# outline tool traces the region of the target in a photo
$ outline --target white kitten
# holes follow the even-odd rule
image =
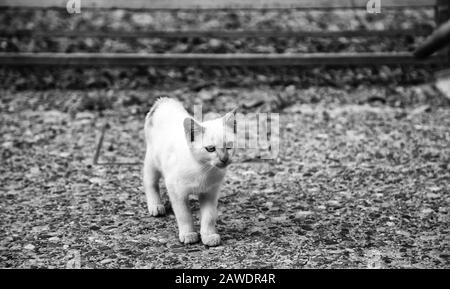
[[[149,212],[153,216],[165,215],[165,210],[160,198],[159,189],[159,178],[163,176],[178,225],[180,241],[186,244],[198,242],[198,235],[195,231],[192,217],[188,201],[189,194],[193,193],[198,194],[200,204],[201,224],[200,230],[202,242],[209,246],[216,246],[220,244],[220,237],[216,230],[217,208],[219,188],[224,178],[227,166],[234,152],[233,145],[236,130],[235,117],[235,111],[231,112],[220,118],[200,123],[193,119],[178,101],[170,98],[161,98],[153,106],[147,115],[145,123],[146,154],[144,164],[143,179]]]

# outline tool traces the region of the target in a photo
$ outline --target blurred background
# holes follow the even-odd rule
[[[287,9],[260,9],[262,5],[254,4],[255,9],[187,10],[165,9],[160,8],[155,10],[90,9],[81,3],[81,14],[71,14],[61,7],[64,1],[57,7],[3,9],[1,16],[0,52],[118,53],[213,53],[217,54],[232,53],[355,53],[360,52],[393,53],[412,52],[438,24],[435,5],[411,5],[407,3],[392,9],[385,0],[379,13],[368,13],[365,7],[366,1],[359,1],[355,9],[329,9],[334,5],[346,7],[353,7],[345,1],[327,1],[306,1],[306,3],[320,9],[305,9],[305,1],[297,1],[297,6],[304,9],[293,9],[286,5]],[[350,68],[344,63],[330,70],[322,69],[327,62],[316,62],[313,67],[295,66],[259,67],[224,67],[220,65],[213,67],[151,67],[105,67],[101,65],[80,69],[42,66],[21,68],[1,67],[2,85],[6,88],[29,89],[66,88],[72,89],[89,88],[132,88],[182,85],[194,88],[209,83],[226,86],[279,85],[295,84],[304,87],[319,85],[343,87],[375,83],[387,85],[424,83],[429,80],[433,67],[402,65],[401,61],[391,61],[390,66],[374,61],[363,61],[364,66]],[[96,0],[92,3],[109,3]],[[121,6],[126,7],[128,3],[122,2]],[[136,5],[144,1],[133,1]]]
[[[80,13],[68,13],[65,0],[0,0],[0,221],[0,267],[37,268],[341,268],[440,268],[449,266],[448,228],[450,151],[450,98],[435,86],[435,73],[449,67],[449,51],[444,49],[425,59],[414,59],[412,52],[442,23],[449,19],[448,1],[434,0],[366,0],[203,1],[81,0]],[[280,113],[280,156],[265,162],[258,150],[239,152],[229,172],[222,193],[218,226],[224,244],[211,250],[199,244],[185,247],[177,242],[174,215],[156,219],[148,215],[141,186],[141,164],[144,153],[142,130],[144,117],[155,100],[162,95],[178,98],[188,110],[201,103],[204,112],[224,113],[238,105],[243,113],[267,112]],[[194,215],[198,213],[198,204],[193,200]]]

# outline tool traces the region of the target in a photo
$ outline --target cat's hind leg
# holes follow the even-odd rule
[[[146,155],[144,162],[143,177],[144,188],[146,196],[148,209],[150,215],[155,216],[160,216],[165,215],[165,209],[160,197],[159,182],[161,175],[160,171],[154,167],[151,161],[148,149]]]

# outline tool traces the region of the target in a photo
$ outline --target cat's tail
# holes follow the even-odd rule
[[[175,102],[177,101],[167,96],[160,96],[162,97],[158,97],[158,98],[153,104],[149,111],[145,117],[146,122],[151,119],[156,110],[160,105],[161,103],[171,101],[175,101]]]
[[[154,103],[147,114],[145,120],[145,130],[144,128],[145,133],[145,137],[146,141],[148,141],[149,131],[153,124],[153,116],[155,112],[160,105],[162,103],[168,101],[166,100],[171,100],[170,98],[166,96],[161,96],[163,97],[159,97]]]
[[[169,97],[163,96],[164,97],[159,97],[154,103],[147,114],[145,119],[146,121],[146,127],[148,123],[150,126],[151,124],[151,120],[154,113],[158,107],[161,103],[171,99]]]

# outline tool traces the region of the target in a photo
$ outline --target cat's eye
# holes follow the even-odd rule
[[[226,149],[229,150],[233,149],[233,144],[234,143],[230,142],[226,144]]]
[[[217,149],[213,146],[208,146],[204,148],[209,152],[213,152]]]

